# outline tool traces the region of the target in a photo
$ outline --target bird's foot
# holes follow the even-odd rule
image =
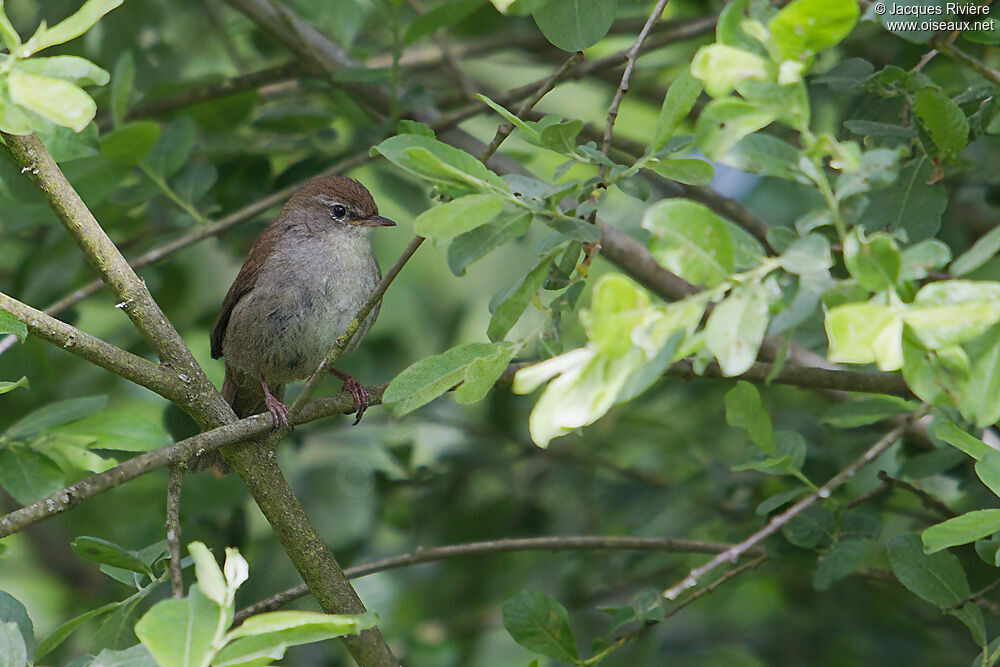
[[[355,400],[356,418],[352,425],[357,425],[361,420],[366,410],[369,406],[369,396],[367,390],[363,384],[350,375],[335,369],[330,369],[330,372],[340,379],[343,383],[343,389],[351,393]]]
[[[291,430],[294,428],[290,422],[288,415],[288,407],[280,400],[271,394],[266,382],[262,375],[261,382],[265,396],[265,404],[274,421],[274,429],[281,428]]]

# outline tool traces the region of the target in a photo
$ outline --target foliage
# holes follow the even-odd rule
[[[611,534],[695,540],[623,553],[470,556],[371,576],[360,596],[378,613],[380,629],[407,665],[1000,663],[991,584],[1000,566],[1000,231],[996,228],[999,133],[995,34],[901,30],[856,0],[672,1],[658,25],[647,24],[654,2],[511,0],[277,2],[316,32],[289,36],[294,20],[263,26],[241,0],[230,9],[184,0],[169,8],[117,1],[0,2],[0,131],[38,136],[218,386],[222,366],[210,361],[207,336],[224,291],[265,219],[272,219],[294,185],[330,168],[349,167],[373,192],[383,214],[429,240],[386,292],[377,326],[352,355],[337,363],[371,386],[385,408],[348,430],[335,419],[299,427],[277,451],[294,492],[342,564],[357,565],[421,547],[523,535]],[[163,537],[162,469],[0,541],[0,655],[7,664],[347,664],[338,644],[317,642],[375,627],[376,616],[325,615],[303,608],[255,615],[232,629],[238,596],[247,604],[302,581],[235,477],[187,474],[181,514],[195,579],[184,598],[167,598],[168,549]],[[175,406],[39,341],[38,319],[0,310],[0,481],[7,511],[72,496],[66,487],[198,432]],[[105,294],[59,301],[95,276],[7,145],[0,152],[0,290],[140,357],[154,354],[124,316],[132,304]],[[406,243],[406,232],[375,236],[383,270]],[[645,25],[644,52],[623,82],[621,65]],[[711,556],[739,543],[738,553],[698,575]],[[229,549],[221,569],[205,544]],[[521,107],[535,91],[555,88],[536,104]],[[880,438],[902,423],[901,443]]]

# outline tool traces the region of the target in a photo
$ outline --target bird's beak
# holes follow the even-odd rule
[[[380,216],[375,216],[367,219],[359,220],[355,223],[360,226],[375,227],[383,226],[387,227],[396,226],[395,222],[387,218]]]

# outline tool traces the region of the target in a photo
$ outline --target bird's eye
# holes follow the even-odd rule
[[[335,204],[332,208],[332,212],[335,218],[342,218],[346,215],[347,211],[346,207],[341,204]]]

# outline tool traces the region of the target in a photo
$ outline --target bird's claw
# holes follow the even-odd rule
[[[266,406],[273,418],[275,428],[282,428],[290,430],[294,428],[290,422],[288,415],[288,407],[282,402],[273,396],[267,396],[265,399]]]
[[[363,384],[350,375],[334,369],[330,369],[332,373],[342,380],[343,384],[343,390],[350,392],[354,398],[356,411],[356,418],[352,425],[357,425],[361,420],[370,403],[369,395],[367,390]]]

